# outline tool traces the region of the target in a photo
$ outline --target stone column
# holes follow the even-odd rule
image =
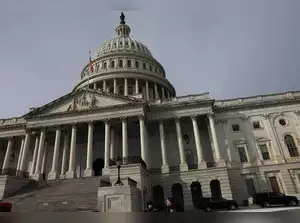
[[[97,90],[97,86],[96,83],[93,83],[93,86],[94,90]]]
[[[170,94],[168,90],[167,93],[167,98],[170,98]]]
[[[126,77],[124,80],[124,95],[127,96],[128,94],[128,81]]]
[[[165,99],[166,95],[165,96],[165,91],[164,87],[161,88],[162,94],[162,99]]]
[[[22,138],[20,150],[18,158],[17,167],[17,172],[20,168],[20,165],[22,157],[24,144],[25,138]]]
[[[35,172],[33,178],[37,180],[40,180],[41,176],[41,168],[44,151],[44,147],[46,134],[46,129],[44,128],[41,130],[40,137],[38,151],[37,159],[35,168]]]
[[[149,96],[150,98],[149,93],[149,85],[148,81],[145,81],[146,91],[146,100],[149,100]]]
[[[139,94],[139,83],[138,79],[135,79],[135,93],[138,94]]]
[[[128,157],[128,146],[127,125],[127,120],[124,116],[122,119],[122,157],[124,158]]]
[[[89,122],[88,125],[88,134],[87,149],[87,153],[86,168],[84,172],[84,177],[91,177],[93,174],[92,166],[93,156],[93,136],[94,126],[93,122]]]
[[[117,83],[117,79],[114,79],[113,82],[114,86],[113,84],[114,88],[114,94],[117,94],[118,92]]]
[[[2,168],[2,174],[5,174],[5,171],[9,168],[9,164],[12,151],[13,143],[13,139],[12,137],[8,139],[8,142],[6,151],[4,160]]]
[[[61,170],[60,179],[65,179],[66,175],[65,177],[66,169],[67,159],[69,144],[69,134],[65,133],[64,136],[63,152],[62,157],[62,161]]]
[[[60,147],[61,129],[59,125],[56,130],[56,134],[54,148],[52,164],[51,172],[49,173],[48,178],[50,180],[54,180],[58,178],[58,172],[57,167],[58,163],[58,159],[60,148]]]
[[[29,147],[30,141],[30,134],[32,134],[28,131],[27,130],[25,137],[24,145],[21,159],[20,164],[20,170],[21,172],[25,172],[26,170],[26,159]]]
[[[197,116],[191,116],[193,127],[194,136],[195,140],[197,154],[198,162],[198,168],[200,169],[207,168],[206,163],[203,159],[203,152],[202,150],[200,136],[198,126],[197,120]]]
[[[46,166],[47,162],[48,150],[48,144],[46,141],[44,144],[44,150],[43,157],[42,161],[41,174],[45,173],[46,175]]]
[[[72,127],[71,141],[70,148],[69,164],[69,168],[66,174],[66,178],[69,179],[75,178],[75,171],[76,153],[76,149],[77,133],[77,129],[76,124],[73,124]]]
[[[211,133],[214,147],[215,155],[216,160],[215,161],[217,164],[217,166],[224,166],[226,165],[224,159],[222,159],[220,154],[219,147],[217,139],[216,131],[215,126],[214,117],[213,119],[213,114],[208,114],[209,121]]]
[[[104,167],[102,173],[104,175],[110,174],[109,173],[110,157],[110,150],[109,152],[110,148],[110,124],[108,120],[106,120],[105,123],[105,146],[104,151],[105,149],[104,160]]]
[[[159,99],[159,96],[157,84],[154,84],[154,89],[155,93],[154,91],[155,95],[155,98],[156,100]]]
[[[35,175],[34,174],[36,164],[37,160],[38,151],[39,147],[39,137],[40,136],[36,135],[35,142],[34,152],[33,154],[32,163],[31,172],[31,176]]]
[[[147,164],[148,165],[149,165],[147,157],[148,154],[147,153],[146,136],[145,119],[145,117],[143,116],[139,116],[140,133],[140,137],[141,151],[141,157]]]
[[[178,145],[179,149],[180,161],[180,171],[186,171],[188,170],[188,166],[187,165],[184,151],[184,147],[182,139],[182,134],[181,129],[180,120],[179,118],[175,118],[176,131],[177,135]]]
[[[107,81],[103,80],[103,92],[106,92],[106,82]]]
[[[168,173],[169,171],[169,166],[167,160],[167,153],[165,143],[165,137],[163,121],[161,119],[159,122],[160,141],[161,147],[162,161],[162,165],[161,169],[162,173]]]
[[[111,133],[110,148],[110,159],[112,159],[112,161],[115,157],[115,137],[116,139],[115,134],[115,130],[113,129],[111,129]]]

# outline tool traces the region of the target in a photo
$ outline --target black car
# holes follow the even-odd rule
[[[238,207],[238,205],[236,201],[234,200],[228,200],[223,198],[219,199],[215,199],[210,197],[206,198],[203,198],[198,200],[197,203],[196,208],[202,209],[208,212],[215,210],[236,210]]]
[[[268,207],[280,205],[291,206],[298,206],[299,204],[299,200],[294,196],[288,196],[281,193],[271,192],[266,192],[262,193],[257,193],[253,195],[253,203],[262,207],[268,208]]]

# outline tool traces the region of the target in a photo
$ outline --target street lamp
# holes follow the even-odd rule
[[[121,182],[120,175],[120,170],[122,162],[122,158],[120,157],[119,156],[116,160],[116,164],[118,169],[118,179],[116,183],[115,182],[115,186],[120,186],[125,185]]]

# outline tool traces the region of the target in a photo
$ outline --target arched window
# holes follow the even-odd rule
[[[291,135],[286,135],[284,138],[285,143],[288,149],[289,153],[291,157],[298,157],[299,155],[299,153],[293,138]]]
[[[128,60],[127,63],[127,65],[130,69],[131,67],[131,60]]]
[[[123,67],[123,60],[119,60],[119,67]]]
[[[152,66],[150,64],[149,69],[151,73],[152,71]]]
[[[137,61],[135,61],[135,67],[138,68],[139,68],[139,62]]]
[[[146,65],[147,64],[143,63],[143,69],[146,69]]]
[[[114,68],[115,66],[115,61],[113,61],[115,60],[111,61],[111,68]]]
[[[107,62],[104,62],[103,64],[103,68],[106,69],[107,69]]]

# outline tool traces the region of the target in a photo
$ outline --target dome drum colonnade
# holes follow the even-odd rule
[[[153,57],[151,53],[144,44],[140,43],[129,36],[130,32],[130,27],[125,24],[124,15],[122,14],[120,23],[116,29],[117,37],[103,43],[94,54],[91,63],[86,65],[81,74],[81,81],[75,86],[74,90],[81,88],[86,87],[116,94],[128,96],[142,94],[143,99],[148,100],[154,100],[175,97],[176,93],[174,88],[170,82],[166,78],[164,69],[160,63]]]

